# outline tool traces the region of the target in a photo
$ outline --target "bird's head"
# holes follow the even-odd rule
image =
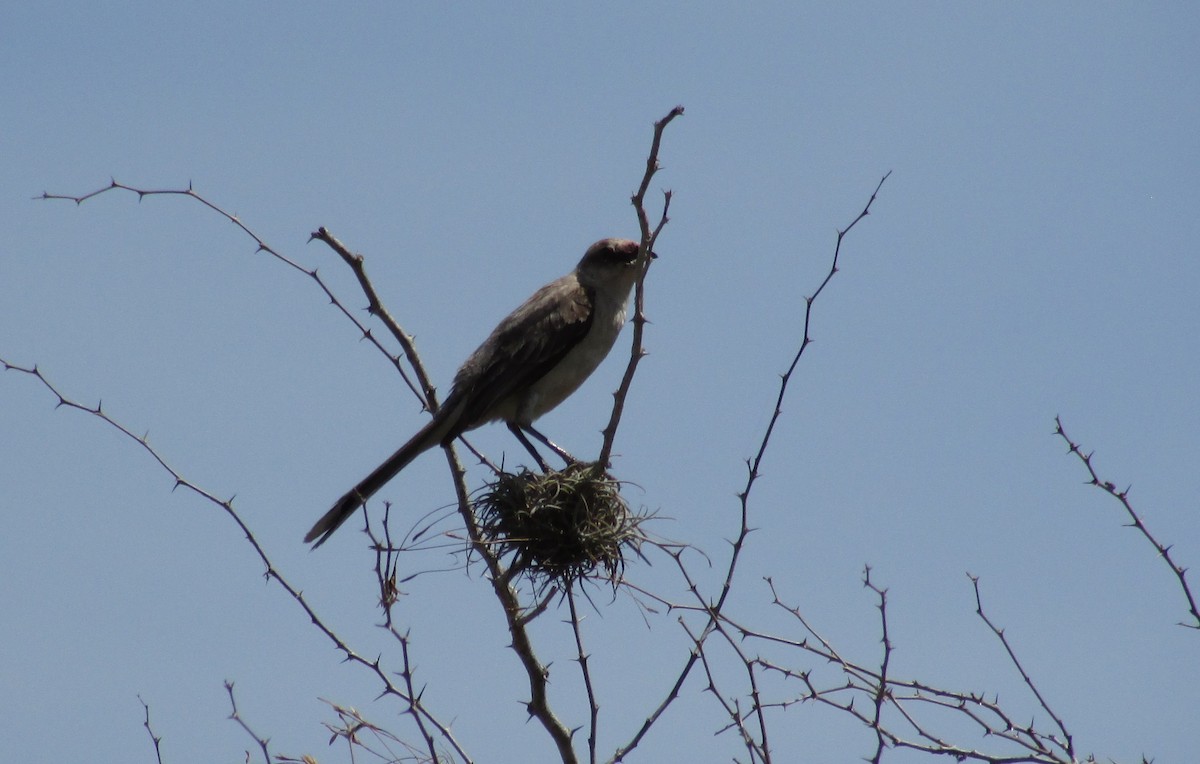
[[[616,238],[607,238],[596,242],[589,247],[576,268],[576,272],[581,282],[591,285],[609,284],[627,289],[632,285],[638,274],[638,261],[639,243],[635,240]],[[655,253],[649,251],[648,256],[652,258],[658,257]]]

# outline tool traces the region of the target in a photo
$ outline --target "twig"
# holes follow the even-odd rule
[[[817,299],[837,272],[842,243],[846,235],[864,218],[868,215],[880,189],[890,175],[890,170],[881,179],[861,212],[844,228],[838,231],[830,269],[813,294],[805,298],[805,310],[801,343],[786,371],[781,375],[779,387],[772,413],[754,456],[747,460],[747,481],[738,496],[741,512],[741,529],[733,545],[733,551],[721,593],[717,601],[717,610],[723,604],[732,586],[736,563],[749,532],[749,496],[761,474],[760,470],[775,428],[783,412],[782,404],[786,396],[790,381],[804,353],[812,340],[810,334],[813,307]]]
[[[796,702],[815,701],[853,717],[871,730],[876,739],[876,754],[870,761],[880,761],[883,747],[905,748],[933,755],[998,764],[1033,762],[1040,764],[1077,764],[1069,735],[1036,689],[1003,637],[1001,641],[1009,651],[1009,658],[1034,691],[1034,696],[1055,722],[1056,731],[1048,733],[1017,721],[994,700],[987,700],[982,694],[949,690],[910,680],[898,680],[891,676],[891,648],[887,647],[879,670],[856,664],[837,654],[805,621],[797,608],[784,604],[776,592],[775,604],[793,615],[815,642],[805,638],[793,638],[763,633],[721,616],[724,623],[738,631],[742,641],[761,641],[805,652],[839,667],[845,680],[826,688],[819,687],[810,670],[795,670],[760,657],[756,662],[765,669],[801,683],[806,690],[798,697],[773,703],[779,709]],[[953,742],[934,732],[930,723],[919,718],[917,711],[921,706],[964,717],[972,723],[984,739],[1000,739],[1019,748],[1015,753],[986,751]],[[887,621],[885,590],[864,576],[864,584],[875,593],[882,623]],[[889,724],[883,711],[891,707],[917,736],[909,737]],[[890,645],[889,629],[884,627],[885,645]],[[859,696],[866,696],[867,704],[855,704]]]
[[[310,240],[316,239],[326,243],[350,267],[368,301],[368,312],[381,321],[400,345],[416,375],[421,391],[418,396],[429,411],[437,410],[436,391],[418,355],[412,338],[386,308],[365,271],[365,260],[363,256],[352,252],[325,228],[321,227],[310,235]],[[409,381],[401,366],[396,364],[406,383]],[[410,382],[409,388],[417,392]]]
[[[138,436],[104,412],[100,404],[90,407],[76,402],[63,395],[44,375],[37,367],[27,368],[16,365],[0,358],[0,364],[7,370],[19,372],[31,376],[57,398],[56,408],[66,407],[96,417],[140,445],[174,480],[176,488],[183,487],[220,507],[237,525],[264,567],[264,576],[280,585],[301,608],[317,629],[329,639],[346,660],[359,664],[371,670],[384,686],[383,694],[391,695],[416,708],[466,763],[471,761],[454,736],[448,725],[441,722],[423,705],[420,699],[408,695],[393,682],[389,671],[382,666],[380,659],[369,660],[355,652],[320,616],[309,603],[301,591],[292,585],[276,568],[260,543],[233,505],[233,499],[222,500],[207,490],[193,483],[172,467],[150,444],[146,435]]]
[[[327,722],[323,725],[332,733],[331,744],[338,739],[346,740],[351,762],[356,762],[355,749],[360,749],[373,755],[383,762],[395,762],[410,761],[437,764],[447,760],[442,755],[415,746],[399,738],[366,719],[359,711],[322,699],[339,716],[340,726]],[[310,756],[296,758],[276,754],[276,761],[280,764],[315,764],[316,760]],[[375,747],[365,739],[367,733],[374,738]],[[397,745],[404,750],[396,751]]]
[[[1015,652],[1012,648],[1003,630],[997,627],[986,614],[983,609],[978,577],[967,573],[968,577],[971,581],[974,590],[976,602],[976,612],[1002,644],[1012,663],[1043,709],[1051,718],[1061,733],[1066,752],[1074,759],[1074,753],[1072,737],[1061,718],[1055,713],[1043,696],[1019,660]]]
[[[150,710],[148,705],[139,694],[138,699],[144,710],[144,720],[143,725],[147,731],[152,741],[155,751],[157,764],[163,764],[161,745],[162,738],[155,734],[151,725],[150,718]]]
[[[118,182],[114,179],[106,186],[80,196],[45,192],[36,198],[46,200],[68,200],[80,205],[102,194],[115,191],[123,191],[136,194],[140,203],[145,197],[162,196],[181,196],[197,202],[235,225],[255,242],[258,252],[265,252],[291,268],[313,280],[335,308],[351,321],[362,336],[384,354],[401,375],[406,384],[420,399],[424,400],[422,393],[413,382],[401,363],[400,357],[390,352],[375,336],[339,299],[320,275],[317,269],[308,269],[270,245],[235,214],[231,213],[194,190],[189,182],[187,189],[143,189]],[[393,333],[403,346],[408,337],[396,327]],[[389,324],[390,330],[395,324]]]
[[[1200,630],[1200,612],[1186,576],[1187,569],[1175,562],[1171,555],[1172,546],[1164,545],[1152,534],[1133,507],[1128,498],[1130,487],[1118,490],[1112,481],[1103,480],[1099,477],[1092,463],[1093,452],[1084,454],[1080,446],[1069,438],[1062,425],[1061,417],[1055,416],[1055,434],[1063,439],[1067,444],[1070,452],[1076,455],[1086,468],[1090,477],[1090,484],[1101,489],[1119,501],[1130,519],[1128,526],[1136,529],[1153,546],[1177,579],[1187,601],[1189,613],[1194,622],[1190,623],[1180,622],[1180,626]]]
[[[534,653],[517,593],[507,584],[508,576],[502,564],[483,539],[472,512],[465,481],[465,470],[451,444],[444,449],[454,482],[458,505],[472,548],[484,562],[493,590],[501,604],[513,637],[512,648],[517,654],[530,682],[531,696],[528,706],[531,714],[541,722],[553,739],[565,763],[573,764],[576,760],[570,744],[570,731],[551,711],[546,698],[547,670]],[[144,190],[114,182],[108,186],[81,196],[42,193],[42,199],[68,199],[79,204],[100,194],[119,189],[137,194],[139,199],[154,195],[181,195],[195,200],[234,223],[255,240],[259,248],[314,279],[334,305],[356,325],[364,337],[385,353],[413,391],[432,410],[436,410],[437,401],[415,351],[408,356],[420,379],[423,392],[412,383],[399,358],[387,352],[372,333],[348,311],[314,270],[305,269],[269,246],[238,218],[193,191],[190,186],[185,190]],[[195,488],[159,459],[160,463],[176,478],[178,484],[187,485],[223,507],[237,522],[267,566],[267,576],[275,578],[305,610],[313,621],[349,658],[369,666],[385,683],[386,691],[412,703],[420,700],[406,696],[392,683],[377,660],[369,661],[356,655],[335,633],[320,621],[299,592],[290,586],[274,569],[249,530],[233,510],[231,502],[224,502]],[[362,268],[361,257],[353,254],[333,236],[320,228],[314,236],[330,246],[353,269],[370,302],[376,303],[375,315],[387,316]],[[438,722],[421,706],[421,711],[464,760],[469,760],[450,733],[449,728]],[[390,324],[394,336],[404,346],[408,337],[393,320]],[[153,454],[157,457],[144,441],[139,441]]]
[[[268,739],[258,736],[249,726],[241,716],[238,710],[233,690],[234,686],[233,682],[226,680],[224,685],[229,697],[231,705],[231,713],[229,718],[238,723],[241,727],[258,745],[262,751],[264,764],[271,764],[271,758],[268,747],[269,743]],[[246,762],[250,761],[249,751],[247,753]]]
[[[625,402],[640,360],[646,353],[643,344],[644,325],[646,321],[644,313],[644,283],[651,262],[650,253],[661,231],[668,221],[668,212],[672,195],[669,190],[664,192],[664,204],[660,220],[655,228],[651,231],[644,205],[645,195],[653,177],[659,169],[658,154],[663,132],[670,122],[684,113],[683,106],[676,106],[664,117],[654,123],[654,132],[645,172],[637,193],[631,199],[638,218],[641,238],[639,253],[642,270],[636,283],[634,301],[633,332],[630,359],[614,397],[614,403],[609,421],[602,431],[603,442],[597,461],[602,465],[608,465]]]
[[[394,626],[390,626],[389,630],[398,641],[401,647],[402,657],[402,664],[401,677],[405,684],[406,692],[409,697],[415,698],[419,702],[424,693],[424,686],[418,691],[414,685],[414,670],[410,650],[409,632],[402,634],[397,631]],[[409,704],[406,710],[412,717],[425,744],[430,757],[429,761],[435,764],[439,760],[433,735],[427,728],[424,718],[418,711],[417,705]]]
[[[716,733],[719,734],[730,729],[735,729],[740,735],[751,761],[769,764],[770,760],[769,752],[764,741],[756,740],[746,725],[747,713],[742,709],[737,697],[727,698],[718,688],[706,647],[707,636],[698,635],[681,619],[680,624],[693,643],[693,649],[698,655],[700,664],[707,682],[704,690],[712,695],[730,719],[730,723]],[[761,722],[762,708],[755,703],[751,713],[757,713]],[[751,662],[747,661],[743,664],[753,674]],[[736,651],[736,643],[730,642]]]
[[[577,659],[587,695],[589,708],[589,727],[588,740],[589,760],[590,764],[597,764],[597,747],[599,708],[594,689],[589,664],[590,657],[583,644],[581,622],[575,600],[574,586],[568,585],[566,589],[566,596],[569,608],[569,621],[575,641]]]
[[[697,588],[688,580],[689,590],[703,608],[709,621],[696,638],[701,645],[716,628],[722,616],[722,611],[732,589],[736,568],[751,529],[749,521],[749,496],[760,475],[760,468],[776,424],[782,413],[782,404],[791,378],[804,352],[811,340],[809,330],[814,302],[837,271],[843,239],[858,222],[868,215],[880,189],[890,175],[890,171],[882,177],[862,210],[845,228],[838,231],[830,270],[813,294],[807,298],[801,343],[786,372],[782,375],[773,413],[761,439],[755,456],[747,461],[748,474],[746,484],[738,495],[740,510],[740,522],[737,537],[733,540],[730,556],[719,595],[711,602],[700,594]],[[666,695],[644,720],[629,742],[618,748],[611,759],[613,763],[622,761],[641,741],[665,711],[679,695],[679,691],[701,657],[701,649],[694,647],[684,662]],[[677,553],[674,557],[678,567],[687,579],[687,571]],[[638,195],[643,194],[649,183],[648,177],[643,183]]]
[[[888,672],[893,646],[889,636],[887,613],[887,589],[875,585],[871,579],[871,569],[869,565],[864,567],[863,585],[877,595],[881,629],[881,642],[883,646],[883,654],[873,699],[872,727],[876,734],[876,750],[870,760],[872,764],[880,764],[885,749],[889,742],[883,732],[883,711],[885,703],[889,700],[888,686],[889,682]]]

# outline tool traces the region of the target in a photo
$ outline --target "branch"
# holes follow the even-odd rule
[[[1189,613],[1194,622],[1178,624],[1188,628],[1200,630],[1200,612],[1186,576],[1187,569],[1175,562],[1171,555],[1172,546],[1163,545],[1149,530],[1131,504],[1128,498],[1130,486],[1123,490],[1117,489],[1113,482],[1100,479],[1092,464],[1093,452],[1084,454],[1079,445],[1071,440],[1065,432],[1060,417],[1055,416],[1055,434],[1060,437],[1067,443],[1070,453],[1074,453],[1087,469],[1090,477],[1090,484],[1100,488],[1120,502],[1130,519],[1128,526],[1137,529],[1148,542],[1153,546],[1177,579],[1186,599]]]
[[[139,445],[164,470],[173,478],[176,488],[183,487],[221,508],[237,525],[264,567],[264,576],[269,580],[274,580],[298,604],[315,627],[329,639],[346,660],[368,668],[383,683],[383,694],[393,696],[410,706],[430,723],[464,761],[471,762],[470,758],[456,740],[448,725],[441,722],[424,706],[420,698],[408,694],[392,681],[392,672],[381,665],[380,659],[370,660],[358,654],[327,624],[309,603],[302,592],[291,584],[276,568],[263,547],[233,505],[233,498],[222,500],[211,492],[190,481],[168,463],[149,442],[147,435],[139,436],[104,412],[101,404],[91,407],[76,402],[63,395],[44,375],[37,367],[27,368],[15,365],[0,357],[0,363],[6,370],[18,372],[34,378],[57,398],[56,408],[69,408],[96,417]]]
[[[368,312],[381,321],[400,345],[418,380],[421,390],[418,397],[430,412],[436,410],[437,406],[435,389],[416,351],[412,336],[405,332],[383,303],[365,271],[365,259],[362,255],[353,253],[324,227],[320,227],[310,235],[310,241],[314,239],[324,242],[350,267],[368,301]],[[417,392],[410,382],[402,367],[397,363],[397,368],[412,391]]]
[[[397,762],[410,761],[437,764],[447,759],[435,750],[420,748],[400,739],[388,731],[369,721],[357,710],[322,699],[338,716],[341,723],[336,725],[328,722],[323,724],[332,734],[331,743],[339,739],[346,740],[350,762],[358,761],[354,749],[365,751],[383,762]],[[277,754],[275,761],[279,764],[315,764],[315,759],[307,755],[297,758]],[[374,738],[374,745],[364,738],[369,737]]]
[[[889,636],[887,613],[887,589],[878,586],[871,581],[871,569],[869,565],[864,568],[863,585],[877,595],[881,629],[881,642],[883,646],[883,655],[878,675],[878,680],[873,697],[873,714],[870,723],[876,734],[876,750],[870,760],[871,764],[880,764],[883,753],[889,742],[883,730],[883,712],[885,704],[890,700],[888,689],[889,679],[888,672],[893,646]]]
[[[1025,671],[1002,633],[985,617],[985,621],[1001,639],[1011,661],[1055,724],[1054,732],[1039,731],[1032,723],[1022,724],[1000,706],[998,699],[989,700],[979,693],[942,689],[919,681],[894,679],[891,675],[891,649],[887,623],[886,592],[869,578],[869,573],[864,575],[864,585],[876,595],[884,637],[884,658],[878,671],[850,661],[837,653],[810,625],[795,607],[783,604],[772,582],[768,580],[777,605],[792,615],[815,642],[808,639],[771,635],[741,625],[722,615],[722,622],[737,630],[742,641],[759,641],[804,652],[840,668],[843,680],[826,687],[819,686],[810,669],[792,669],[764,658],[757,659],[758,666],[801,684],[805,690],[799,695],[772,703],[781,709],[798,702],[813,701],[853,717],[873,732],[876,740],[875,754],[869,761],[881,761],[884,747],[905,748],[932,755],[997,764],[1032,762],[1040,764],[1077,764],[1071,737]],[[934,732],[932,720],[925,720],[922,707],[968,720],[983,740],[998,739],[1016,747],[1014,752],[988,751],[953,742]],[[885,710],[892,709],[908,730],[899,729],[886,719]],[[976,611],[983,617],[977,589]],[[855,704],[860,697],[868,701],[864,704]]]
[[[264,764],[271,764],[271,758],[268,747],[269,742],[268,739],[258,736],[241,717],[238,710],[234,693],[234,683],[227,680],[224,684],[228,694],[231,705],[231,713],[229,718],[238,723],[241,727],[258,745],[262,752]],[[250,762],[250,753],[247,751],[246,759],[247,763]]]
[[[40,198],[69,200],[79,204],[106,192],[122,190],[137,194],[139,200],[153,195],[179,195],[195,200],[235,224],[258,244],[258,251],[264,251],[314,280],[334,305],[356,325],[362,336],[384,352],[410,388],[432,412],[438,406],[434,391],[409,338],[383,307],[363,268],[363,257],[353,254],[323,227],[311,236],[329,245],[354,272],[368,300],[371,312],[381,318],[405,351],[420,382],[420,389],[411,381],[398,356],[390,354],[372,333],[341,303],[314,269],[308,270],[275,250],[238,218],[193,191],[190,186],[186,189],[144,190],[118,183],[114,180],[110,185],[81,196],[44,193]],[[512,648],[518,655],[530,682],[531,696],[528,706],[530,713],[539,720],[552,737],[564,761],[571,764],[576,761],[570,742],[571,731],[551,712],[546,698],[547,669],[535,655],[526,628],[527,622],[517,594],[508,583],[510,578],[499,560],[481,535],[473,514],[465,482],[465,470],[452,444],[444,449],[454,482],[460,515],[465,525],[472,550],[484,561],[493,590],[500,602],[513,638]],[[369,661],[358,656],[331,630],[320,621],[299,592],[293,588],[276,572],[250,531],[233,510],[231,500],[225,503],[191,485],[159,458],[158,461],[181,485],[185,485],[224,507],[242,529],[267,567],[267,575],[276,579],[301,605],[312,620],[349,658],[368,666],[385,682],[385,693],[392,694],[417,707],[465,760],[470,760],[453,739],[448,728],[429,715],[416,698],[407,696],[394,685],[379,665],[379,660]],[[134,435],[96,410],[76,406],[97,415],[135,439]],[[157,459],[157,455],[144,441],[138,440]]]
[[[597,764],[597,746],[599,705],[596,699],[589,664],[590,656],[584,647],[581,628],[581,620],[578,613],[575,598],[574,587],[568,586],[565,591],[570,613],[569,622],[571,626],[575,642],[577,657],[588,700],[589,710],[589,732],[588,737],[589,759],[590,764]]]
[[[1072,738],[1061,718],[1051,708],[1026,671],[1009,643],[1003,630],[998,628],[985,613],[982,604],[979,583],[979,578],[968,573],[968,577],[971,581],[974,589],[976,604],[976,612],[1002,644],[1012,663],[1043,709],[1055,723],[1062,735],[1062,739],[1065,743],[1065,751],[1074,759],[1074,752]]]
[[[152,741],[155,751],[157,764],[163,764],[161,749],[161,736],[156,735],[150,723],[150,710],[148,705],[139,694],[138,699],[144,710],[144,720],[143,724]]]
[[[684,113],[683,106],[676,106],[663,118],[655,122],[652,142],[644,175],[638,190],[631,200],[638,217],[641,238],[639,252],[639,259],[642,269],[635,286],[633,332],[630,358],[620,384],[614,395],[614,404],[609,421],[602,431],[603,443],[597,462],[606,467],[609,463],[616,433],[637,366],[646,352],[643,346],[644,327],[646,320],[644,313],[644,283],[651,261],[650,254],[661,231],[668,221],[668,212],[672,195],[669,190],[664,192],[664,203],[661,217],[656,227],[651,231],[644,205],[644,200],[651,180],[659,169],[658,154],[663,132],[670,122]]]
[[[479,554],[487,570],[487,578],[502,608],[512,640],[510,646],[517,655],[526,674],[530,689],[530,698],[526,704],[527,712],[539,721],[552,739],[564,764],[577,764],[577,757],[571,744],[571,732],[550,707],[548,700],[548,687],[549,669],[535,654],[528,630],[529,619],[507,572],[493,549],[483,537],[471,507],[471,503],[465,482],[465,470],[452,446],[444,449],[454,477],[454,482],[460,514],[466,527],[472,550]]]
[[[530,699],[526,705],[530,715],[537,718],[554,742],[564,763],[573,764],[576,758],[571,742],[571,732],[550,708],[547,694],[548,668],[537,658],[527,631],[528,622],[517,593],[509,583],[511,578],[497,555],[481,534],[466,487],[466,471],[453,445],[449,443],[444,449],[455,488],[459,513],[467,533],[471,548],[483,561],[494,593],[503,610],[512,639],[511,646],[525,670],[530,688]],[[369,303],[369,311],[383,320],[402,347],[422,387],[424,404],[431,411],[436,411],[438,406],[435,390],[409,337],[386,309],[365,272],[363,256],[353,253],[324,228],[319,228],[312,236],[331,247],[353,271]],[[394,627],[389,626],[394,636],[401,637]],[[401,643],[407,657],[407,639]],[[422,727],[422,734],[429,737]]]
[[[308,269],[271,246],[241,219],[195,191],[189,182],[187,189],[141,189],[112,180],[109,185],[79,196],[43,192],[37,199],[71,201],[79,205],[108,192],[121,191],[137,194],[139,202],[151,196],[181,196],[197,202],[235,225],[256,243],[256,252],[265,252],[289,267],[313,280],[335,308],[351,321],[364,338],[377,348],[399,372],[407,385],[420,399],[424,400],[422,393],[414,384],[400,362],[400,358],[384,347],[374,335],[338,298],[319,274],[317,269]],[[401,331],[393,333],[401,340],[407,336]]]
[[[747,460],[747,479],[744,488],[738,495],[741,511],[741,529],[734,543],[734,549],[721,594],[717,602],[718,612],[727,597],[732,585],[736,563],[749,532],[749,496],[761,474],[760,469],[776,425],[783,412],[782,406],[791,379],[804,353],[811,342],[810,329],[814,304],[838,270],[838,264],[844,238],[860,221],[868,215],[880,189],[890,175],[890,170],[881,179],[863,209],[845,228],[838,231],[829,271],[812,295],[805,298],[805,310],[801,343],[785,373],[781,375],[779,387],[773,411],[754,457]]]
[[[882,185],[890,175],[890,171],[882,177],[862,210],[845,228],[838,231],[830,270],[813,294],[807,298],[803,329],[802,341],[786,372],[782,376],[774,410],[754,457],[747,460],[748,474],[746,484],[738,496],[740,508],[740,524],[737,536],[732,543],[732,549],[720,592],[716,600],[711,602],[701,594],[688,575],[679,553],[672,555],[688,586],[689,591],[706,614],[708,622],[695,639],[698,646],[692,649],[664,698],[642,723],[629,742],[615,751],[612,762],[620,762],[637,746],[669,706],[678,698],[680,689],[701,657],[703,643],[718,626],[723,617],[722,612],[731,591],[737,565],[751,530],[749,522],[749,496],[760,475],[760,468],[776,424],[782,413],[782,405],[791,377],[810,341],[809,330],[814,302],[837,271],[843,239],[858,222],[868,215]],[[636,365],[640,349],[640,336],[635,323],[635,353],[630,363],[631,368]],[[640,200],[649,184],[647,176],[635,199],[635,204]],[[656,123],[656,140],[652,147],[652,159],[655,154],[661,129]],[[673,111],[662,121],[663,125],[677,114]],[[643,236],[648,228],[642,214]],[[648,173],[658,165],[648,163]],[[627,369],[627,377],[633,373]]]

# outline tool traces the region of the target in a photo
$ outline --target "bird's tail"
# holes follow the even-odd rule
[[[373,495],[420,454],[459,434],[453,431],[462,412],[444,405],[433,418],[404,445],[337,501],[330,510],[317,521],[304,538],[305,543],[315,542],[312,549],[319,547]]]

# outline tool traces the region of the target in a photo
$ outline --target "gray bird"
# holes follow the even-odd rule
[[[527,432],[565,458],[569,456],[531,426],[534,420],[556,407],[579,387],[607,356],[624,324],[629,296],[640,270],[638,241],[610,238],[592,244],[572,272],[540,288],[501,322],[465,362],[456,373],[451,391],[432,419],[384,462],[338,500],[315,524],[303,539],[318,548],[373,495],[425,450],[447,445],[464,432],[501,419],[541,464],[541,458],[525,436]]]

